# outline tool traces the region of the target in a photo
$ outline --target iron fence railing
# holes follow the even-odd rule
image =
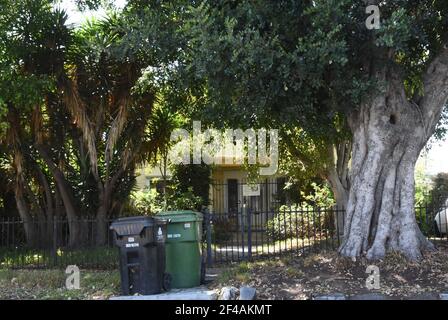
[[[209,264],[260,258],[285,254],[297,254],[302,255],[324,249],[335,250],[341,241],[343,227],[342,223],[344,211],[333,209],[315,209],[299,210],[285,209],[274,212],[270,211],[264,212],[247,210],[243,210],[235,214],[219,213],[209,213],[209,224],[207,229],[210,234],[210,242],[208,247]]]
[[[99,221],[94,218],[82,218],[77,220],[78,231],[76,245],[70,245],[70,222],[66,219],[53,219],[45,221],[35,219],[26,222],[16,217],[2,217],[0,221],[0,268],[40,268],[63,267],[75,264],[87,268],[113,268],[118,266],[118,257],[117,250],[113,244],[113,233],[108,229],[113,219],[104,220],[106,232],[104,239],[99,243],[96,237]]]
[[[322,250],[336,250],[342,241],[345,210],[332,208],[324,209],[315,208],[301,209],[283,206],[276,210],[255,210],[243,206],[239,211],[225,212],[204,212],[204,231],[202,244],[204,256],[208,266],[219,263],[234,262],[283,255],[304,255]],[[70,222],[65,219],[55,219],[51,221],[29,221],[25,224],[20,218],[0,218],[0,268],[64,268],[72,264],[85,268],[118,268],[118,249],[114,247],[112,231],[108,228],[113,219],[106,221],[108,235],[98,244],[97,234],[98,222],[96,218],[84,218],[77,221],[79,234],[76,245],[70,244]],[[432,241],[448,241],[447,207],[439,207],[434,211],[425,206],[415,208],[417,221],[422,232]],[[30,241],[25,231],[26,227],[33,229],[34,238]]]
[[[279,211],[260,211],[242,210],[236,213],[212,213],[208,214],[206,229],[209,234],[207,244],[207,260],[209,265],[216,263],[234,262],[287,254],[292,255],[304,255],[322,250],[336,250],[342,242],[344,228],[345,210],[332,208],[326,209],[296,209],[283,207]],[[415,208],[417,222],[424,235],[434,242],[448,242],[448,233],[447,222],[448,212],[447,207],[438,208],[437,212],[431,211],[425,206]]]

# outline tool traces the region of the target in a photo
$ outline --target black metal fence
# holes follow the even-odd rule
[[[301,256],[323,250],[334,250],[338,248],[343,238],[345,210],[332,208],[326,209],[311,208],[300,209],[287,207],[276,212],[270,211],[264,212],[244,209],[237,213],[230,214],[226,213],[210,213],[207,228],[210,234],[207,248],[208,264],[241,261],[281,255],[297,255]],[[432,241],[448,243],[447,214],[447,207],[439,208],[437,212],[429,212],[428,207],[416,207],[416,214],[417,223],[424,234]]]
[[[69,221],[65,219],[54,219],[50,222],[46,221],[33,220],[26,225],[32,230],[33,240],[28,239],[25,229],[25,223],[19,218],[15,217],[0,218],[0,268],[64,268],[70,265],[75,265],[86,268],[98,268],[105,269],[118,267],[118,253],[113,244],[113,232],[109,230],[109,226],[113,219],[106,221],[108,233],[104,243],[98,245],[96,241],[96,234],[98,222],[95,218],[83,218],[77,221],[79,229],[79,243],[75,246],[69,245],[70,235]]]
[[[211,233],[208,247],[208,264],[266,257],[284,254],[296,254],[303,255],[307,253],[323,249],[334,250],[339,245],[342,235],[343,225],[339,222],[343,220],[344,210],[328,209],[308,209],[300,210],[289,208],[277,212],[267,211],[255,211],[243,208],[240,212],[231,214],[223,213],[211,213],[208,231]]]
[[[205,213],[204,224],[203,253],[208,265],[223,263],[265,258],[282,255],[291,255],[302,256],[322,250],[336,250],[342,240],[345,210],[338,209],[299,208],[283,206],[277,210],[260,211],[243,205],[239,211],[221,213],[217,212]],[[70,232],[67,220],[55,220],[51,224],[34,221],[34,229],[41,231],[37,244],[30,246],[26,237],[24,224],[19,218],[2,218],[0,222],[0,268],[64,268],[71,264],[84,268],[118,268],[118,249],[113,246],[112,230],[110,231],[105,244],[98,246],[95,240],[96,219],[81,219],[82,243],[74,248],[69,245]],[[448,243],[447,207],[440,207],[436,211],[423,207],[416,207],[416,219],[424,234],[433,241]]]

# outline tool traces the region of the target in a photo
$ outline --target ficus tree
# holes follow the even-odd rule
[[[381,258],[390,250],[401,252],[411,259],[420,259],[424,251],[433,248],[417,227],[414,210],[414,167],[421,150],[435,131],[448,98],[448,67],[447,26],[448,3],[444,1],[281,1],[271,2],[262,0],[249,2],[223,1],[207,1],[192,9],[184,30],[189,36],[190,51],[186,58],[186,70],[203,81],[207,92],[209,116],[222,119],[231,125],[242,123],[248,126],[289,124],[301,128],[314,138],[324,137],[333,162],[328,163],[327,179],[334,173],[341,184],[340,190],[345,191],[346,216],[343,242],[339,250],[343,256],[356,257],[365,254],[371,259]],[[368,5],[377,5],[380,13],[380,29],[371,29],[366,26]],[[349,173],[338,172],[338,163],[350,169]]]

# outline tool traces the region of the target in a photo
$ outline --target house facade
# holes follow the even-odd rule
[[[282,194],[286,179],[281,176],[269,176],[261,177],[256,183],[249,182],[248,173],[241,165],[233,164],[222,164],[213,166],[211,177],[213,182],[210,185],[210,200],[209,211],[214,213],[221,214],[227,213],[231,214],[235,214],[242,211],[243,205],[254,213],[259,214],[266,213],[275,210],[278,206],[287,203],[287,196]],[[163,179],[162,170],[157,167],[139,169],[137,176],[137,188],[141,190],[148,189],[156,189],[160,191]],[[171,173],[168,169],[166,173],[167,180],[171,180]]]

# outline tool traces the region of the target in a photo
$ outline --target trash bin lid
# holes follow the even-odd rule
[[[115,221],[111,224],[110,229],[113,230],[120,236],[138,235],[142,232],[144,228],[148,227],[152,227],[155,223],[155,219],[151,217],[143,216],[139,216],[137,217],[132,217],[120,218]]]
[[[202,221],[203,219],[203,215],[202,213],[190,210],[180,210],[178,211],[166,211],[158,213],[157,216],[158,217],[171,220],[171,222],[191,222]]]

